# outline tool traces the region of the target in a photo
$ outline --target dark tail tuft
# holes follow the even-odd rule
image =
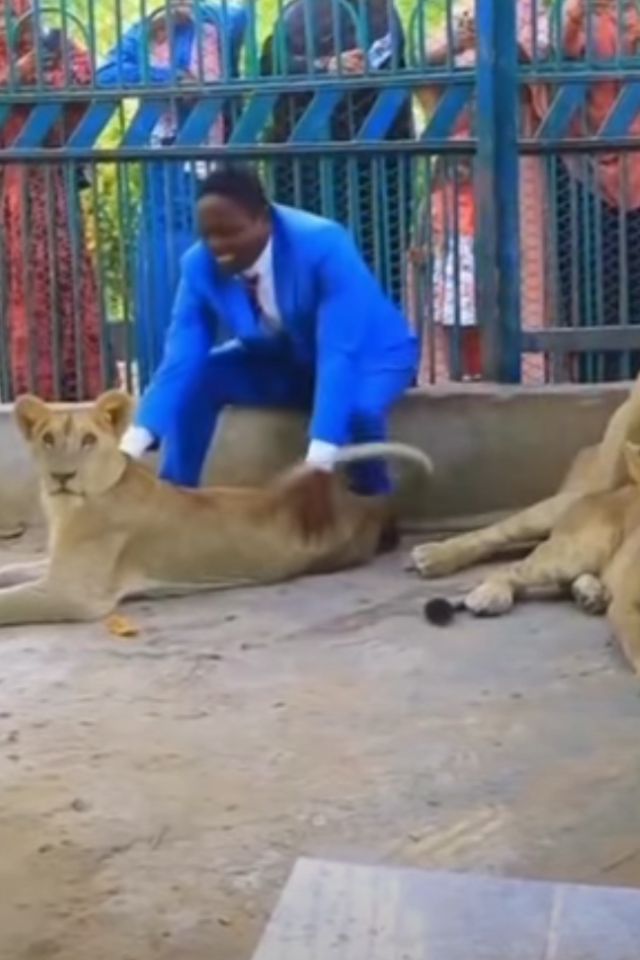
[[[455,605],[447,599],[443,597],[437,597],[427,601],[424,607],[424,617],[430,623],[437,626],[446,626],[451,623],[455,615],[456,609]]]

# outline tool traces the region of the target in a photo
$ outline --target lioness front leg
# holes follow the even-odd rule
[[[72,594],[56,583],[44,578],[31,583],[10,587],[0,590],[0,626],[42,623],[93,621],[99,619],[111,612],[115,605],[115,598],[91,592],[90,588],[83,589],[84,584],[77,584]]]
[[[511,565],[495,573],[469,594],[465,600],[465,607],[473,614],[479,616],[497,616],[509,611],[513,606],[516,599],[522,596],[530,589],[549,587],[565,589],[576,582],[596,565],[594,559],[578,549],[566,538],[554,538],[537,547],[525,560]]]
[[[607,616],[617,640],[628,662],[635,672],[640,674],[640,584],[638,576],[640,561],[640,526],[626,540],[604,573],[604,581],[611,597],[611,601],[607,611]]]
[[[42,559],[36,561],[11,564],[4,567],[0,568],[0,589],[23,583],[35,581],[44,577],[48,569],[49,563],[47,559]]]
[[[574,493],[563,493],[537,504],[486,528],[450,538],[442,542],[427,543],[415,547],[411,554],[412,565],[421,575],[427,578],[446,576],[493,557],[508,546],[535,542],[543,540],[550,535],[552,529],[563,514],[581,495]]]
[[[582,573],[573,583],[571,587],[571,594],[577,606],[585,612],[592,615],[601,615],[606,612],[610,601],[610,593],[601,578],[589,573]]]
[[[625,591],[619,595],[614,592],[612,601],[607,611],[607,615],[615,637],[627,661],[636,674],[640,674],[640,597]]]

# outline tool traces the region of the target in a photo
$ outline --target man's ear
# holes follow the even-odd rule
[[[14,408],[14,416],[18,427],[27,441],[31,440],[36,429],[43,421],[49,417],[50,411],[46,403],[35,396],[30,394],[26,394],[21,396],[16,400]]]
[[[640,445],[629,442],[625,442],[624,452],[627,469],[630,479],[635,483],[640,485]]]
[[[129,395],[119,390],[110,390],[99,396],[95,402],[95,410],[101,421],[106,421],[116,436],[120,438],[130,424],[133,410],[133,401]]]

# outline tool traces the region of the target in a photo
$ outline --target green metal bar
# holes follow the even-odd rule
[[[581,353],[590,353],[597,351],[636,350],[640,349],[640,326],[625,325],[617,327],[597,326],[575,328],[551,327],[541,330],[525,330],[522,334],[522,344],[524,352],[536,352],[566,354]]]
[[[47,223],[46,232],[47,258],[49,270],[48,282],[52,307],[51,318],[51,344],[54,392],[56,397],[61,397],[62,385],[60,359],[63,331],[61,320],[59,296],[60,296],[60,281],[58,276],[55,225],[58,220],[59,214],[55,201],[52,179],[55,173],[50,166],[45,166],[43,171],[45,179],[45,192],[47,211]],[[37,318],[40,323],[43,318]]]
[[[396,155],[400,149],[405,155],[438,155],[465,156],[475,149],[475,139],[462,139],[450,142],[432,139],[423,139],[419,141],[336,141],[330,144],[322,143],[286,144],[286,155],[291,157],[320,156],[371,156]],[[163,156],[168,159],[194,160],[203,159],[216,160],[277,158],[283,155],[283,144],[258,142],[254,144],[242,144],[230,143],[218,146],[194,146],[184,145],[163,147]],[[69,148],[65,153],[65,157],[81,161],[125,161],[158,159],[155,148],[144,146],[131,147],[106,147],[96,150],[81,148]],[[47,148],[29,148],[20,150],[5,150],[2,155],[2,163],[40,163],[52,157]]]

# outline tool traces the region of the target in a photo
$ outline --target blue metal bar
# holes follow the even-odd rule
[[[461,139],[456,141],[436,140],[404,141],[334,141],[330,145],[324,142],[297,144],[286,143],[287,156],[295,157],[308,156],[397,155],[400,148],[403,154],[423,156],[428,153],[434,156],[442,154],[464,156],[474,153],[475,139]],[[282,156],[284,144],[280,143],[248,142],[237,142],[235,136],[224,145],[168,146],[163,149],[163,160],[202,160],[258,159]],[[158,160],[157,148],[146,146],[117,146],[95,149],[74,149],[67,147],[64,154],[65,159],[80,161],[113,161]],[[3,150],[1,156],[3,163],[41,163],[51,159],[51,149],[40,147],[20,150],[14,149]]]
[[[515,8],[512,3],[502,4],[499,18],[494,0],[476,0],[477,71],[476,118],[478,145],[476,167],[476,223],[481,226],[476,235],[477,312],[482,324],[485,375],[490,379],[505,382],[519,382],[521,357],[520,342],[518,141],[518,114],[517,53]]]
[[[47,136],[62,114],[62,104],[51,104],[41,107],[37,107],[32,111],[20,133],[14,140],[14,147],[19,148],[26,148],[41,147]]]
[[[483,364],[486,376],[492,380],[500,380],[501,322],[498,310],[498,279],[496,267],[498,234],[498,219],[496,205],[496,163],[495,118],[496,78],[494,65],[495,7],[493,0],[476,0],[476,31],[477,53],[475,133],[479,137],[474,172],[475,218],[481,229],[476,232],[475,254],[476,270],[476,317],[481,318],[483,342]]]
[[[276,100],[276,96],[271,94],[257,94],[252,97],[243,113],[234,126],[229,143],[235,145],[243,145],[256,143],[260,135],[264,130],[271,116]]]
[[[159,119],[168,108],[163,101],[156,101],[147,101],[140,106],[128,127],[121,141],[122,147],[137,147],[148,143],[151,134]]]
[[[221,98],[204,100],[198,103],[193,109],[178,132],[176,138],[176,145],[196,145],[205,141],[209,131],[220,115],[225,103]]]
[[[67,147],[76,148],[88,148],[95,145],[99,137],[115,115],[119,105],[117,101],[97,103],[89,109],[67,141]]]
[[[585,86],[562,87],[557,94],[546,116],[538,128],[536,139],[541,140],[559,138],[564,136],[577,113],[584,104],[586,99],[587,90]]]
[[[630,126],[640,111],[640,83],[632,83],[625,87],[620,93],[617,100],[605,122],[597,135],[605,140],[628,134]]]
[[[195,82],[186,82],[182,85],[168,84],[159,89],[157,85],[127,85],[123,83],[106,88],[74,87],[67,89],[23,87],[11,92],[11,103],[28,105],[50,102],[71,102],[90,103],[102,100],[127,99],[134,97],[138,100],[174,99],[178,97],[240,97],[254,94],[275,95],[310,92],[333,89],[345,94],[345,78],[334,74],[317,74],[311,75],[304,74],[285,76],[261,77],[258,83],[256,78],[230,78],[204,89]],[[354,75],[348,78],[349,92],[398,87],[398,76],[388,71],[380,71],[366,76]],[[428,83],[444,87],[469,85],[470,76],[468,71],[447,72],[444,68],[428,72]],[[400,75],[407,91],[425,86],[425,71],[402,71]],[[636,75],[640,80],[640,69]]]
[[[357,135],[357,139],[364,140],[375,140],[384,139],[406,101],[407,93],[403,87],[389,88],[382,92],[375,102],[369,114]]]
[[[498,379],[503,382],[519,382],[521,373],[520,257],[519,157],[517,144],[519,129],[518,50],[516,31],[516,3],[503,4],[499,19],[495,19],[495,135],[496,139],[495,158],[495,179],[498,229],[497,238],[498,310],[500,325],[500,362],[498,368]]]
[[[344,94],[338,91],[321,91],[316,94],[304,113],[290,134],[288,142],[293,143],[330,139],[330,121],[332,113]]]
[[[447,139],[451,134],[463,110],[469,106],[474,87],[472,83],[467,81],[464,86],[459,86],[445,90],[427,124],[421,136],[422,140],[439,138]]]

